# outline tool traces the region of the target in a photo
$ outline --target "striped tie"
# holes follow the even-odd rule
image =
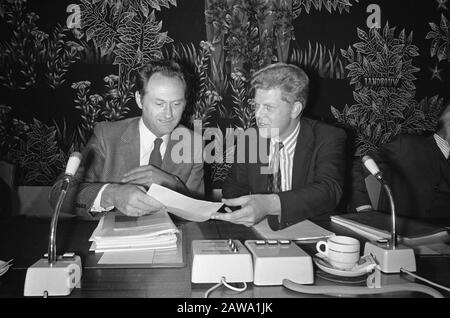
[[[284,145],[282,142],[278,142],[275,146],[274,153],[271,162],[272,174],[268,174],[268,181],[267,188],[269,193],[277,193],[281,191],[281,180],[280,157],[280,152]],[[279,230],[280,226],[279,217],[275,215],[268,215],[268,223],[272,230]]]
[[[268,175],[268,192],[271,193],[277,193],[281,191],[281,180],[280,159],[280,152],[284,145],[282,142],[278,142],[275,146],[274,152],[271,163],[271,169],[273,173]]]

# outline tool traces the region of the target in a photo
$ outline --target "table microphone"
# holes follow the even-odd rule
[[[387,194],[390,203],[391,217],[391,240],[387,246],[383,246],[380,244],[375,244],[371,242],[367,242],[365,245],[364,255],[371,254],[375,257],[377,262],[380,266],[382,271],[387,273],[400,272],[400,268],[408,269],[414,271],[416,270],[414,254],[412,249],[402,246],[397,246],[396,221],[396,217],[395,206],[392,191],[386,182],[383,178],[382,173],[375,161],[370,156],[366,155],[362,157],[362,162],[368,171],[381,183]]]
[[[391,226],[392,224],[391,233],[391,243],[394,247],[397,245],[396,224],[395,210],[395,206],[391,189],[389,187],[384,180],[381,172],[378,166],[373,159],[369,155],[365,155],[362,159],[363,164],[372,175],[382,184],[386,191],[389,199],[390,204],[391,216]]]
[[[69,186],[70,182],[76,173],[80,164],[82,157],[81,153],[77,152],[73,152],[70,156],[66,167],[65,174],[62,180],[61,190],[58,199],[52,219],[50,231],[49,243],[48,248],[48,263],[51,264],[56,261],[56,232],[58,219],[60,211],[62,205]]]
[[[375,162],[370,156],[366,155],[362,158],[362,161],[364,165],[371,174],[378,180],[382,181],[382,175],[380,170],[378,166]]]
[[[51,222],[50,233],[48,248],[48,253],[27,269],[24,287],[24,296],[60,296],[69,295],[74,287],[81,287],[82,264],[80,256],[70,253],[65,253],[59,257],[56,256],[56,232],[59,213],[70,184],[80,164],[82,156],[78,151],[71,154],[66,167],[65,174],[62,180],[61,188],[58,199]]]

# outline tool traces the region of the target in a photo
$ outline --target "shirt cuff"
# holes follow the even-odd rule
[[[113,207],[115,206],[110,206],[105,208],[101,207],[101,200],[104,189],[110,184],[108,183],[104,185],[103,185],[99,192],[98,193],[94,201],[94,203],[90,210],[90,212],[101,212],[110,211],[115,208]]]
[[[367,209],[371,210],[373,209],[371,205],[364,205],[356,207],[356,211],[359,212],[365,210],[369,210]]]

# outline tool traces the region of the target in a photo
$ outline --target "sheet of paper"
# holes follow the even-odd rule
[[[164,213],[160,213],[160,211],[147,215],[137,217],[133,217],[125,215],[121,213],[116,213],[115,216],[114,231],[120,231],[130,229],[142,229],[146,228],[153,229],[155,223],[165,222],[166,220]],[[157,218],[157,220],[154,219]]]
[[[444,242],[438,242],[436,243],[429,244],[414,246],[410,246],[413,248],[416,255],[450,255],[450,245]]]
[[[152,184],[147,194],[151,196],[166,206],[169,212],[187,220],[198,222],[202,222],[210,219],[211,215],[219,209],[224,204],[220,202],[213,202],[194,199],[191,198],[172,190],[156,184]]]
[[[182,230],[180,228],[180,232],[177,234],[178,238],[172,248],[154,249],[149,249],[132,248],[108,250],[98,253],[93,257],[89,257],[87,267],[118,268],[131,268],[170,267],[180,267],[184,265]],[[97,243],[93,242],[93,246]],[[92,246],[90,250],[94,250]]]
[[[160,235],[177,233],[178,229],[165,211],[159,211],[148,215],[139,217],[143,222],[138,221],[135,223],[143,225],[142,226],[132,227],[119,227],[119,230],[116,230],[116,214],[119,212],[113,213],[109,213],[102,217],[89,240],[91,241],[110,240],[129,240],[143,238],[152,238]]]
[[[325,229],[314,223],[309,220],[305,220],[283,229],[279,231],[273,231],[268,224],[267,218],[253,226],[253,229],[263,237],[266,239],[286,239],[298,241],[312,241],[333,236],[335,235],[334,233]]]
[[[97,264],[128,264],[132,261],[133,264],[152,264],[155,254],[155,250],[150,249],[146,250],[129,251],[111,252],[107,252],[103,253],[103,254]]]
[[[366,227],[362,225],[360,226],[358,225],[353,222],[348,222],[342,219],[331,216],[331,221],[337,224],[350,229],[356,233],[370,240],[375,241],[376,241],[380,239],[388,239],[390,238],[390,234],[386,232],[372,229]]]
[[[131,250],[154,249],[166,249],[175,248],[177,245],[177,238],[176,234],[170,234],[163,238],[159,238],[147,240],[120,241],[108,242],[101,241],[93,242],[90,248],[91,251],[95,251],[96,253],[115,250],[115,251],[122,250]]]

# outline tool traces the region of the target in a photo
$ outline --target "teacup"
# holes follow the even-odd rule
[[[335,236],[327,239],[327,241],[321,241],[317,242],[316,247],[318,253],[325,256],[330,264],[334,267],[338,269],[348,270],[353,268],[356,264],[360,258],[360,242],[352,237],[342,236]]]

